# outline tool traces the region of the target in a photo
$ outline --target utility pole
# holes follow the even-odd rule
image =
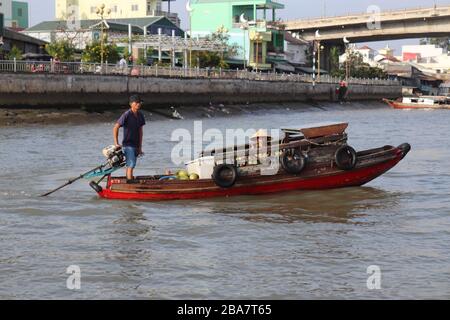
[[[162,61],[162,37],[161,39],[162,35],[162,29],[160,28],[158,28],[158,62],[161,63]]]
[[[315,86],[316,72],[316,41],[313,41],[313,65],[312,63],[313,73],[312,75],[313,79],[313,86]]]
[[[244,57],[243,61],[244,71],[246,68],[247,61],[246,58],[246,40],[247,34],[246,32],[249,28],[248,20],[246,20],[244,14],[241,14],[240,18],[241,28],[242,30],[243,28],[243,49]]]
[[[246,69],[246,33],[247,35],[246,31],[248,28],[248,26],[244,23],[242,23],[241,27],[243,30],[244,35],[243,44],[243,51],[244,57],[243,61],[244,69]]]
[[[192,66],[192,13],[194,9],[191,7],[190,0],[188,0],[188,2],[186,4],[186,10],[188,11],[189,15],[189,68],[193,67]]]
[[[256,35],[255,40],[256,38],[256,62],[255,66],[256,72],[258,72],[259,56],[259,35]]]
[[[324,46],[322,46],[320,40],[318,42],[318,81],[320,81],[321,71],[321,52],[324,48]]]
[[[317,78],[320,83],[321,64],[320,66],[321,62],[321,57],[320,59],[321,50],[320,39],[318,42],[318,78]]]

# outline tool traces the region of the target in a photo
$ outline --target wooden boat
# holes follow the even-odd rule
[[[161,175],[136,177],[133,181],[127,181],[125,177],[113,177],[109,174],[105,187],[101,187],[98,183],[94,182],[90,184],[100,197],[107,199],[136,200],[146,200],[150,201],[188,199],[199,199],[211,197],[225,197],[241,195],[256,195],[289,191],[294,190],[312,190],[360,186],[365,184],[381,175],[392,168],[405,157],[410,150],[410,145],[406,143],[396,147],[388,146],[357,152],[347,144],[347,135],[344,131],[348,124],[337,125],[302,129],[285,129],[286,136],[283,140],[277,141],[280,153],[273,156],[280,158],[280,167],[273,175],[261,175],[261,164],[249,165],[245,162],[238,165],[238,161],[230,165],[224,164],[216,164],[212,178],[195,180],[160,180],[165,177]],[[212,155],[217,159],[224,159],[223,156],[232,152],[236,160],[241,156],[248,157],[250,149],[246,146],[240,152],[238,148],[228,148],[203,152],[202,156]],[[230,176],[234,179],[233,183],[225,186],[222,185],[229,180]],[[217,169],[221,167],[225,169],[219,175]],[[218,178],[225,178],[222,184],[217,182]],[[324,137],[320,132],[326,133]]]
[[[450,109],[450,97],[440,96],[422,96],[418,97],[407,97],[399,98],[396,100],[383,99],[384,103],[385,102],[393,108],[398,109]]]

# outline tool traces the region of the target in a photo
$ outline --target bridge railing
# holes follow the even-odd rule
[[[137,65],[131,66],[121,66],[117,64],[107,64],[75,62],[56,62],[0,60],[0,72],[7,73],[53,74],[85,74],[123,76],[155,77],[178,78],[238,79],[256,81],[276,81],[293,82],[317,84],[339,84],[340,78],[327,75],[315,76],[305,74],[283,73],[240,70],[201,68],[194,68],[172,67],[154,65],[152,66]],[[351,78],[346,81],[351,84],[389,86],[396,85],[400,85],[399,81],[380,79],[367,79]]]

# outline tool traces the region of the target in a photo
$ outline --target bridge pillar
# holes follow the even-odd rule
[[[331,50],[333,47],[337,47],[339,52],[339,54],[341,54],[345,53],[345,47],[342,43],[342,45],[331,43],[322,42],[321,45],[324,49],[321,52],[321,60],[320,65],[321,63],[321,69],[325,70],[329,72],[331,71],[332,65],[332,61]]]
[[[323,47],[323,50],[321,50],[320,63],[320,68],[329,72],[331,68],[331,64],[330,60],[331,56],[331,51],[332,45],[328,43],[324,42],[321,42],[321,47]]]

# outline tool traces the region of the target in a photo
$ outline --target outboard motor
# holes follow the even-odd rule
[[[111,145],[103,149],[102,153],[107,159],[107,163],[113,168],[118,167],[122,167],[125,163],[125,155],[121,147],[118,147],[114,145]]]
[[[108,159],[105,163],[81,175],[76,178],[70,180],[63,185],[53,190],[42,195],[42,197],[47,196],[67,186],[80,179],[92,179],[97,177],[101,177],[101,179],[97,181],[91,181],[90,186],[98,193],[102,192],[102,188],[99,184],[104,178],[111,175],[115,171],[126,165],[125,155],[123,152],[121,147],[116,147],[114,144],[103,149],[102,154]]]

